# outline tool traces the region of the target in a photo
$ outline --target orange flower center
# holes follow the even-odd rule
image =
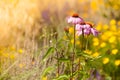
[[[72,15],[72,17],[79,17],[79,15],[75,13],[75,14]]]
[[[92,28],[93,26],[94,25],[89,22],[84,22],[87,24],[91,26]]]

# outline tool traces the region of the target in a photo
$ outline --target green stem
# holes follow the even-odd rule
[[[86,43],[85,51],[86,49],[87,51],[88,47],[89,36],[87,36]]]
[[[84,29],[82,29],[82,37],[81,41],[82,45],[81,43],[82,47],[81,49],[83,52],[84,48]],[[78,68],[78,72],[80,71],[80,58],[79,56]],[[80,78],[79,73],[78,74],[78,80]]]
[[[84,29],[82,29],[82,50],[84,50]]]
[[[60,73],[60,69],[59,58],[59,53],[57,49],[57,36],[58,36],[56,32],[55,36],[56,44],[55,46],[57,58],[57,77],[58,77]]]
[[[59,68],[60,70],[59,66],[60,68],[59,64],[59,60],[57,60],[57,78],[59,75]],[[59,59],[59,55],[57,51],[57,59]]]
[[[75,30],[75,24],[74,26],[74,39],[73,48],[72,59],[71,64],[72,62],[72,70],[71,71],[72,75],[70,80],[73,80],[74,66],[74,62],[75,52],[75,47],[76,41],[75,43],[76,38],[75,40],[76,36],[75,38],[76,31]]]

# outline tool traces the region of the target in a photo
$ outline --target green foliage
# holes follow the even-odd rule
[[[53,53],[54,49],[54,47],[50,47],[47,51],[43,57],[43,61],[46,61],[46,57],[47,59],[50,55],[51,54]]]

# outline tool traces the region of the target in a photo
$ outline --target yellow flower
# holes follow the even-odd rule
[[[108,25],[104,25],[103,28],[105,30],[107,30],[109,28]]]
[[[96,28],[98,31],[102,30],[102,25],[103,24],[99,23],[98,24],[96,27]]]
[[[119,7],[118,5],[114,5],[113,7],[116,11],[117,9],[118,11]]]
[[[56,75],[57,78],[59,76],[57,72]]]
[[[26,64],[20,63],[19,66],[21,68],[23,68],[25,65]]]
[[[21,54],[24,52],[22,51],[24,50],[20,49],[17,51]]]
[[[98,38],[93,38],[93,44],[94,46],[98,46],[99,45],[99,41]]]
[[[119,49],[113,49],[111,53],[115,55],[116,53],[117,55],[118,50]]]
[[[116,31],[117,29],[116,25],[113,25],[109,28],[113,31]]]
[[[113,32],[111,31],[106,31],[105,34],[106,38],[107,37],[113,36]]]
[[[47,80],[47,76],[46,76],[41,79],[43,80]]]
[[[109,39],[109,43],[115,43],[116,39],[116,36],[111,36]]]
[[[75,38],[78,39],[80,37],[77,35],[75,35]]]
[[[71,43],[73,44],[74,43],[74,39],[71,39]]]
[[[96,52],[92,54],[92,57],[98,57],[100,55],[98,54],[100,53]]]
[[[93,52],[91,51],[87,49],[87,50],[84,51],[84,53],[91,54]]]
[[[72,27],[69,28],[69,33],[72,34],[74,33],[74,28]]]
[[[108,37],[107,36],[103,34],[102,36],[101,34],[101,39],[105,41],[109,40],[108,39]]]
[[[66,40],[67,38],[67,36],[63,36],[63,39]]]
[[[115,60],[115,65],[118,66],[120,65],[120,60]]]
[[[109,58],[105,57],[107,58],[103,58],[103,64],[107,64],[109,62]]]
[[[98,3],[94,0],[90,2],[92,3],[90,4],[92,9],[95,11],[97,11],[98,7],[97,4]]]
[[[78,39],[76,42],[76,45],[80,45],[80,41]]]
[[[8,58],[9,56],[9,54],[7,53],[3,53],[3,55],[2,53],[3,57]]]
[[[9,48],[13,51],[15,51],[15,47],[13,46],[12,46]]]
[[[93,38],[93,42],[98,41],[100,40],[97,38]]]
[[[118,26],[120,26],[120,21],[117,22]]]
[[[10,54],[10,59],[15,59],[15,55],[14,54]]]
[[[103,41],[100,45],[101,48],[105,47],[106,45],[105,41],[104,43]]]
[[[110,22],[110,25],[115,25],[116,23],[116,22],[113,18]]]

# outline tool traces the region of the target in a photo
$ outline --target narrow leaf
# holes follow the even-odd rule
[[[48,56],[54,51],[54,47],[50,47],[47,51],[43,58],[43,61],[45,61]]]

